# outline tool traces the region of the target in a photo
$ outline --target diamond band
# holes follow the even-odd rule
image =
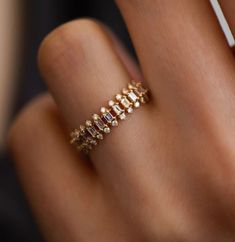
[[[102,107],[99,114],[93,114],[91,120],[86,120],[85,125],[81,125],[78,129],[73,130],[71,133],[71,143],[80,151],[87,153],[91,150],[103,139],[105,135],[111,132],[111,128],[118,125],[120,120],[125,120],[128,114],[133,113],[134,109],[139,107],[143,104],[149,101],[149,90],[143,87],[142,83],[132,81],[134,82],[129,83],[127,88],[123,89],[121,94],[117,94],[114,100],[110,100],[108,103],[108,107]]]

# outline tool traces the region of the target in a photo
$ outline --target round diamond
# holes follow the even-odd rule
[[[140,102],[135,102],[134,105],[136,108],[140,107]]]
[[[106,133],[110,133],[110,128],[109,127],[105,127],[103,131]]]
[[[131,107],[130,106],[127,110],[128,113],[133,113],[133,108]]]
[[[83,131],[85,130],[85,126],[81,125],[80,126],[80,130]]]
[[[141,97],[140,99],[141,103],[145,103],[146,102],[144,97]]]
[[[122,95],[121,94],[117,94],[116,97],[117,100],[119,101],[122,97]]]
[[[88,143],[93,145],[97,145],[97,141],[90,137],[87,138]]]
[[[71,134],[71,136],[70,134],[71,138],[78,138],[79,136],[79,130],[75,129]]]
[[[126,119],[126,115],[127,114],[123,113],[119,115],[119,117],[121,120],[125,120]]]
[[[104,107],[101,108],[101,113],[105,113],[106,112],[106,108]]]
[[[98,133],[96,137],[98,137],[96,138],[102,140],[103,139],[103,135],[99,133],[99,135]]]
[[[94,120],[96,120],[100,117],[96,114],[92,114],[94,115],[92,116]]]
[[[117,120],[113,120],[112,122],[112,126],[118,126],[118,121]]]
[[[89,120],[86,120],[86,126],[91,126],[92,124],[93,123]]]

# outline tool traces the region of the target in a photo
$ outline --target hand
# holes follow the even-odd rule
[[[235,241],[235,74],[234,57],[231,50],[228,46],[208,1],[198,0],[164,1],[154,0],[119,0],[117,2],[123,14],[140,61],[142,74],[113,35],[97,22],[84,19],[65,24],[49,35],[42,44],[39,55],[40,69],[53,97],[47,94],[36,99],[23,111],[11,129],[9,142],[16,161],[16,166],[25,191],[43,233],[48,241],[111,242],[128,242],[185,241],[194,242]],[[91,153],[89,159],[78,153],[69,144],[67,127],[72,129],[77,127],[87,119],[119,91],[131,79],[142,79],[142,75],[152,94],[150,103],[137,110],[109,134]],[[235,5],[232,0],[222,1],[228,17],[233,15],[230,11]],[[235,25],[231,18],[231,26]]]

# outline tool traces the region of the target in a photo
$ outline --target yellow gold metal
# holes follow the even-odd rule
[[[78,150],[83,152],[88,153],[103,139],[105,135],[111,132],[111,128],[118,125],[120,120],[125,120],[128,114],[133,112],[134,109],[139,107],[149,101],[149,90],[143,86],[141,82],[131,81],[127,86],[127,88],[123,88],[121,93],[117,94],[114,99],[109,101],[107,107],[102,107],[100,110],[100,114],[93,114],[91,119],[85,121],[85,125],[81,125],[78,129],[73,130],[70,135],[71,137],[70,143],[74,145]]]

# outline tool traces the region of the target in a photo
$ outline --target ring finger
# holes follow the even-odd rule
[[[68,123],[71,128],[76,128],[90,118],[91,114],[99,112],[100,106],[107,106],[107,101],[120,91],[130,81],[131,76],[120,57],[114,50],[112,43],[103,30],[98,24],[90,20],[80,20],[62,26],[47,37],[42,45],[39,56],[39,62],[42,73],[56,101]],[[139,164],[142,164],[141,150],[148,150],[150,146],[142,137],[150,137],[143,135],[146,131],[145,127],[149,122],[149,110],[152,105],[146,105],[132,115],[128,115],[128,119],[117,128],[112,129],[112,133],[107,136],[91,154],[91,158],[98,170],[105,178],[117,180],[118,174],[124,174],[123,169],[130,169],[134,167],[131,161],[135,156],[135,170],[139,159]]]

